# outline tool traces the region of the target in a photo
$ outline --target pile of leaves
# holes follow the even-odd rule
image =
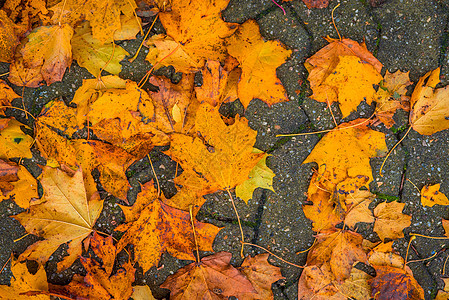
[[[51,101],[35,116],[32,130],[11,116],[11,101],[19,97],[5,81],[0,80],[0,200],[11,199],[25,211],[14,216],[28,232],[42,238],[10,261],[13,276],[10,286],[0,286],[0,298],[13,299],[18,295],[47,299],[51,296],[80,299],[152,299],[148,286],[133,286],[137,264],[144,272],[157,265],[165,252],[179,259],[195,261],[167,278],[161,287],[169,289],[172,299],[224,299],[233,296],[243,299],[273,299],[271,284],[283,278],[279,269],[268,262],[268,254],[247,257],[239,268],[231,266],[231,253],[221,252],[200,258],[199,251],[210,251],[220,228],[196,220],[196,215],[205,201],[205,195],[225,190],[234,204],[234,194],[248,203],[257,187],[272,189],[273,172],[266,166],[267,154],[254,148],[257,132],[251,129],[245,117],[220,115],[221,104],[238,100],[247,108],[252,99],[257,98],[270,105],[288,100],[284,87],[276,75],[276,69],[292,54],[281,42],[263,40],[254,19],[241,24],[223,22],[221,12],[228,4],[228,0],[148,1],[147,8],[157,15],[167,33],[150,36],[144,43],[149,50],[146,58],[154,67],[171,66],[184,75],[177,85],[164,77],[148,75],[139,83],[119,78],[121,60],[129,54],[114,41],[134,38],[142,30],[135,1],[87,0],[81,7],[78,1],[7,1],[0,11],[0,61],[10,63],[9,82],[18,86],[34,87],[60,81],[73,59],[97,78],[84,80],[69,106],[59,98]],[[407,93],[411,83],[406,72],[382,73],[382,64],[361,44],[349,39],[328,39],[329,44],[305,61],[313,99],[330,104],[337,101],[344,118],[355,111],[361,102],[376,103],[375,117],[338,124],[323,137],[303,163],[315,162],[308,191],[308,201],[302,208],[312,222],[316,240],[310,250],[298,284],[299,299],[398,298],[423,299],[424,293],[404,260],[393,250],[393,240],[404,237],[403,229],[409,226],[411,217],[401,213],[405,205],[395,201],[381,203],[372,209],[373,196],[367,187],[373,178],[369,159],[387,154],[384,134],[372,129],[382,122],[388,129],[394,125],[393,115],[399,108],[410,112],[410,128],[426,136],[449,128],[449,105],[448,88],[435,88],[439,81],[439,69],[431,71],[419,80],[410,98]],[[130,165],[148,156],[155,146],[166,146],[165,152],[180,168],[173,180],[179,190],[171,199],[164,198],[158,180],[142,183],[140,192],[132,206],[127,197],[130,185],[125,172]],[[103,233],[95,225],[105,202],[98,192],[98,186],[121,201],[125,222],[114,229],[119,239]],[[78,275],[66,286],[49,284],[43,267],[61,245],[66,245],[67,253],[57,265],[58,271],[65,270],[79,259],[86,272],[84,276]],[[449,205],[438,186],[425,186],[421,192],[423,205]],[[22,158],[32,158],[31,147],[47,162],[36,180],[21,163]],[[381,242],[372,243],[355,231],[358,222],[372,223]],[[37,272],[30,273],[24,261],[38,262]],[[374,277],[361,270],[360,263],[375,269]],[[195,73],[202,73],[202,86],[194,85]],[[143,89],[146,80],[159,89],[155,91]],[[124,252],[126,259],[117,259]]]

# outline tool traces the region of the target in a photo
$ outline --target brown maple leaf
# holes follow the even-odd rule
[[[129,244],[135,245],[135,257],[145,272],[158,263],[162,254],[166,251],[176,258],[188,260],[194,260],[193,250],[195,249],[194,236],[189,213],[170,207],[158,198],[157,192],[151,180],[142,186],[142,191],[138,194],[136,202],[132,207],[121,206],[126,218],[126,223],[116,228],[115,231],[126,231],[117,246],[118,252]],[[212,251],[212,244],[214,239],[220,228],[213,225],[194,221],[194,225],[199,249],[203,251]]]
[[[198,263],[192,263],[179,270],[174,274],[169,276],[160,287],[170,289],[170,299],[209,299],[214,300],[227,299],[231,296],[235,296],[240,299],[240,295],[253,294],[254,297],[258,296],[251,283],[245,276],[230,264],[232,254],[227,252],[220,252],[206,257],[205,257]],[[260,298],[250,298],[253,299],[258,299]]]

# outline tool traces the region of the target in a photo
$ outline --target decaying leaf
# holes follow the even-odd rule
[[[385,201],[376,206],[374,210],[374,215],[376,219],[374,226],[374,230],[379,236],[382,241],[385,241],[386,238],[395,239],[404,237],[403,229],[411,225],[411,216],[406,215],[401,212],[406,204],[395,201],[389,203]]]
[[[268,253],[256,255],[255,257],[247,256],[239,269],[247,278],[251,283],[258,295],[254,295],[252,292],[248,294],[244,294],[238,299],[259,299],[264,300],[273,299],[273,293],[271,287],[272,284],[277,281],[284,278],[281,274],[280,268],[269,264],[268,259]]]
[[[170,290],[170,299],[178,300],[179,299],[209,299],[214,300],[225,299],[231,296],[235,296],[239,298],[241,294],[252,293],[255,297],[255,291],[250,281],[241,273],[230,264],[232,254],[227,252],[220,252],[213,255],[205,257],[198,263],[192,263],[181,269],[174,274],[169,276],[161,286]]]
[[[255,142],[256,132],[248,127],[246,119],[237,116],[233,125],[227,126],[221,118],[217,108],[212,107],[208,104],[204,103],[199,108],[196,115],[195,130],[198,133],[196,137],[174,133],[172,136],[171,147],[166,153],[171,156],[174,160],[180,163],[184,170],[190,170],[190,175],[201,177],[208,186],[207,190],[212,191],[231,189],[247,180],[250,172],[261,158],[264,154],[259,154],[253,153],[253,146]]]
[[[397,109],[402,109],[408,111],[410,110],[409,96],[406,97],[407,89],[412,83],[409,78],[409,72],[405,73],[398,70],[395,73],[391,73],[387,71],[382,81],[376,94],[376,101],[377,103],[375,112],[376,114],[376,118],[380,120],[387,128],[391,128],[395,123],[393,116]]]
[[[414,130],[423,135],[430,135],[442,130],[449,128],[449,85],[443,88],[435,89],[435,87],[439,82],[440,69],[438,67],[436,70],[430,71],[420,78],[414,90],[410,100],[411,110],[409,121]]]
[[[191,260],[195,259],[193,252],[195,248],[194,236],[189,213],[170,207],[158,198],[157,192],[151,181],[142,186],[142,190],[138,195],[136,202],[132,207],[121,206],[126,218],[127,223],[116,228],[117,231],[126,231],[116,247],[118,251],[122,250],[126,245],[131,244],[135,245],[135,255],[136,259],[145,272],[158,263],[161,256],[165,251],[180,259]],[[212,251],[212,244],[214,239],[220,228],[213,225],[195,221],[195,231],[199,249],[203,251]]]
[[[353,229],[358,222],[371,223],[375,220],[372,212],[369,208],[369,206],[375,197],[375,195],[370,192],[366,190],[362,190],[358,189],[354,193],[350,194],[346,199],[346,203],[349,207],[349,210],[345,218],[345,224]]]
[[[8,16],[4,10],[0,10],[0,62],[4,62],[11,63],[13,60],[15,47],[19,44],[19,40],[17,36],[16,26],[12,20]]]
[[[28,129],[29,128],[16,120],[11,118],[12,119],[0,119],[0,145],[3,145],[0,148],[0,158],[11,158],[15,157],[24,158],[31,158],[32,156],[30,149],[33,142],[33,138],[31,136],[27,135],[21,130],[21,126]]]
[[[249,178],[244,182],[236,187],[236,196],[248,203],[249,199],[251,199],[254,191],[257,188],[264,188],[275,192],[272,186],[273,182],[274,173],[271,169],[266,166],[266,160],[269,155],[265,154],[249,173]],[[260,152],[259,150],[254,153]]]
[[[440,184],[436,184],[431,186],[429,185],[424,186],[422,190],[421,191],[421,202],[423,206],[427,206],[432,207],[437,204],[438,205],[449,205],[449,201],[445,194],[439,191],[440,187]]]
[[[313,92],[312,98],[318,101],[330,104],[335,101],[340,102],[340,107],[343,117],[348,116],[351,112],[356,110],[361,101],[365,100],[369,105],[375,98],[375,91],[373,85],[377,85],[382,79],[380,73],[383,65],[368,51],[364,43],[360,44],[350,39],[344,39],[340,40],[327,37],[326,39],[330,44],[324,47],[311,57],[306,60],[305,66],[309,72],[309,77],[310,85]]]
[[[363,239],[361,235],[357,233],[349,231],[340,231],[330,232],[317,235],[317,242],[308,254],[307,263],[309,265],[316,265],[320,266],[324,264],[328,264],[337,281],[341,283],[346,279],[349,278],[352,267],[355,262],[367,262],[366,255],[361,246]]]
[[[377,276],[369,281],[372,288],[372,292],[371,296],[375,299],[408,299],[415,300],[424,299],[424,292],[422,288],[414,278],[410,268],[406,267],[405,269],[386,266],[374,266]]]
[[[29,208],[30,203],[33,198],[38,198],[37,183],[36,179],[33,177],[23,165],[16,165],[15,163],[6,161],[0,159],[0,202],[11,197],[13,197],[14,202],[19,206],[25,209]]]
[[[177,71],[187,73],[201,69],[204,65],[206,60],[212,60],[224,62],[227,54],[224,39],[233,34],[239,24],[224,22],[221,18],[221,11],[225,9],[228,4],[229,0],[195,0],[191,1],[181,0],[173,0],[171,3],[171,10],[159,13],[160,19],[168,35],[156,35],[151,37],[146,43],[150,50],[146,59],[154,66],[157,62],[164,66],[173,65]]]
[[[20,262],[12,258],[11,269],[13,276],[11,280],[10,286],[4,285],[0,285],[0,299],[10,300],[14,299],[27,300],[49,300],[51,296],[40,294],[42,295],[28,296],[24,295],[18,296],[22,293],[33,292],[48,292],[48,287],[47,278],[45,270],[43,266],[39,264],[37,271],[34,273],[30,273],[27,267],[26,263]]]
[[[6,110],[5,106],[11,106],[11,101],[16,98],[20,98],[20,96],[15,93],[11,87],[4,81],[0,79],[0,116],[5,116],[4,112]],[[1,25],[1,19],[0,21],[0,27]]]
[[[129,53],[120,46],[115,44],[113,41],[109,41],[102,43],[93,37],[91,29],[88,22],[85,22],[76,28],[71,42],[73,53],[73,57],[81,67],[85,67],[90,73],[96,77],[100,76],[100,70],[104,69],[106,71],[112,74],[118,75],[121,71],[121,67],[120,63]]]
[[[242,74],[238,86],[238,97],[246,109],[253,98],[258,98],[270,105],[276,103],[288,101],[284,87],[276,75],[276,68],[283,64],[287,58],[291,55],[291,50],[287,50],[279,41],[269,41],[265,42],[259,32],[259,27],[256,21],[252,20],[248,20],[238,29],[234,35],[228,38],[227,43],[227,47],[229,54],[236,58],[240,64],[242,70]]]
[[[87,200],[83,179],[83,175],[81,170],[76,171],[72,177],[61,170],[45,167],[40,179],[44,192],[43,198],[32,203],[29,210],[18,215],[14,216],[25,228],[29,232],[46,239],[37,242],[28,247],[19,257],[20,260],[37,260],[41,265],[45,263],[53,252],[62,244],[69,242],[68,256],[64,257],[62,261],[58,264],[58,270],[62,270],[70,266],[81,254],[83,243],[85,247],[89,244],[82,241],[92,233],[94,224],[100,213],[103,205],[103,201],[99,199],[98,194],[94,195],[91,199]]]

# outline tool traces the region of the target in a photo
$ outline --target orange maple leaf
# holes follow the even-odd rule
[[[142,186],[142,191],[138,194],[136,202],[132,207],[121,206],[126,218],[127,223],[120,226],[115,229],[117,231],[127,231],[120,240],[117,246],[118,252],[129,244],[135,245],[135,253],[136,259],[142,267],[145,272],[158,263],[163,252],[167,251],[173,256],[180,259],[190,260],[194,260],[193,250],[195,249],[194,236],[189,213],[170,207],[158,198],[157,192],[153,185],[151,181]],[[214,238],[221,229],[213,225],[194,221],[194,225],[199,249],[203,251],[212,251],[212,245]]]
[[[406,215],[402,213],[403,208],[405,207],[405,203],[400,203],[396,201],[390,202],[385,201],[377,205],[374,211],[374,215],[376,219],[374,225],[374,230],[379,236],[383,242],[386,238],[395,239],[404,237],[403,229],[411,225],[411,216]]]
[[[13,61],[15,48],[19,43],[19,41],[16,30],[17,31],[15,23],[8,17],[4,10],[0,10],[0,62],[5,62],[10,63]]]
[[[286,50],[284,45],[277,41],[269,41],[265,42],[260,34],[257,22],[253,20],[247,20],[239,29],[235,34],[227,39],[227,47],[229,54],[236,58],[240,64],[242,70],[242,74],[238,86],[238,97],[246,109],[253,98],[258,98],[270,105],[275,103],[288,101],[284,87],[276,75],[276,68],[283,64],[290,55],[292,50]]]
[[[238,24],[224,22],[221,18],[221,11],[225,9],[228,4],[229,0],[192,0],[188,1],[182,0],[175,0],[171,1],[171,10],[159,13],[160,19],[168,35],[156,35],[147,40],[146,44],[150,49],[146,59],[154,66],[158,62],[164,66],[173,65],[177,71],[185,73],[196,71],[200,69],[204,66],[206,60],[213,60],[224,62],[227,54],[224,38],[232,35],[237,28]]]
[[[170,289],[170,299],[178,300],[183,299],[206,299],[217,300],[227,298],[231,296],[235,296],[239,298],[243,295],[248,295],[252,294],[254,297],[258,297],[251,283],[246,277],[230,264],[232,254],[227,252],[220,252],[213,255],[205,257],[198,263],[192,263],[179,270],[174,274],[169,276],[160,287]],[[252,299],[260,299],[258,298],[249,298]]]
[[[0,145],[3,145],[0,148],[0,158],[5,158],[7,159],[15,157],[26,158],[31,158],[32,154],[30,149],[33,142],[32,137],[23,133],[21,129],[22,126],[28,129],[28,127],[13,118],[7,119],[0,119]]]
[[[16,94],[12,88],[4,81],[0,79],[0,116],[5,116],[4,112],[6,108],[3,106],[11,106],[11,101],[16,98],[20,98],[20,96]]]

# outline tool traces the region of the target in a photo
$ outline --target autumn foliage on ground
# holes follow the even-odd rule
[[[48,1],[6,1],[0,12],[0,61],[10,63],[8,83],[33,88],[60,81],[74,59],[96,78],[84,80],[69,106],[59,98],[49,102],[36,117],[27,112],[34,125],[31,129],[11,116],[13,100],[21,97],[2,79],[0,83],[0,200],[11,199],[24,211],[14,216],[28,232],[42,238],[7,262],[14,275],[9,286],[0,286],[0,299],[48,299],[51,295],[71,299],[149,299],[153,297],[148,286],[133,286],[137,267],[145,272],[158,265],[163,253],[192,262],[168,277],[161,287],[169,289],[171,299],[225,299],[232,296],[242,299],[273,299],[271,284],[283,278],[280,268],[270,264],[267,253],[246,257],[241,266],[231,266],[231,253],[221,252],[200,258],[200,253],[213,252],[213,242],[221,228],[197,221],[195,217],[205,201],[204,195],[222,191],[229,195],[234,211],[236,196],[248,203],[255,188],[272,189],[273,173],[267,166],[268,154],[254,148],[257,132],[251,129],[246,118],[223,116],[219,111],[221,104],[239,100],[245,109],[255,97],[270,105],[289,100],[275,70],[290,57],[291,51],[278,41],[264,40],[254,19],[239,24],[222,21],[221,12],[228,4],[228,0],[190,1],[150,1],[138,9],[135,1],[87,0],[82,6],[76,0]],[[393,241],[404,236],[403,229],[411,225],[411,217],[402,213],[405,204],[394,201],[372,205],[375,196],[369,190],[369,183],[374,180],[369,158],[385,156],[388,152],[384,134],[375,129],[381,123],[390,129],[394,124],[393,115],[399,108],[410,112],[409,128],[425,136],[449,128],[448,88],[438,88],[439,69],[432,71],[420,78],[410,96],[411,83],[407,73],[383,71],[383,65],[362,44],[346,38],[326,38],[329,44],[305,61],[313,99],[330,105],[336,101],[344,118],[355,111],[361,102],[376,103],[375,116],[338,124],[324,135],[303,163],[311,163],[311,178],[303,211],[312,224],[315,240],[308,252],[306,264],[299,267],[298,299],[423,299],[424,292],[415,279],[404,258],[394,251]],[[148,50],[147,60],[156,68],[169,65],[184,74],[177,85],[164,77],[152,76],[152,68],[139,83],[120,78],[121,62],[129,53],[114,42],[143,34],[141,20],[136,12],[146,9],[158,17],[167,33],[149,36],[144,43]],[[155,146],[167,146],[165,153],[177,163],[177,173],[173,180],[179,190],[172,198],[164,198],[155,170],[155,180],[143,183],[134,203],[127,198],[130,187],[125,171],[136,161],[150,158],[149,153]],[[98,192],[98,185],[121,201],[125,222],[113,229],[118,239],[103,233],[95,226],[105,202]],[[63,244],[68,252],[57,265],[58,271],[66,270],[78,259],[85,270],[85,275],[75,275],[70,283],[65,286],[48,283],[44,267],[49,258]],[[422,187],[422,204],[428,206],[449,204],[437,185]],[[21,161],[38,153],[46,161],[38,178],[33,177]],[[359,222],[371,223],[380,240],[371,242],[355,231]],[[24,261],[38,262],[37,271],[31,274]],[[195,73],[200,73],[204,82],[200,87],[194,84]],[[157,92],[142,88],[146,81],[159,88]],[[360,268],[361,263],[375,271],[370,275]],[[248,247],[242,231],[242,247]],[[127,259],[116,259],[123,252]]]

